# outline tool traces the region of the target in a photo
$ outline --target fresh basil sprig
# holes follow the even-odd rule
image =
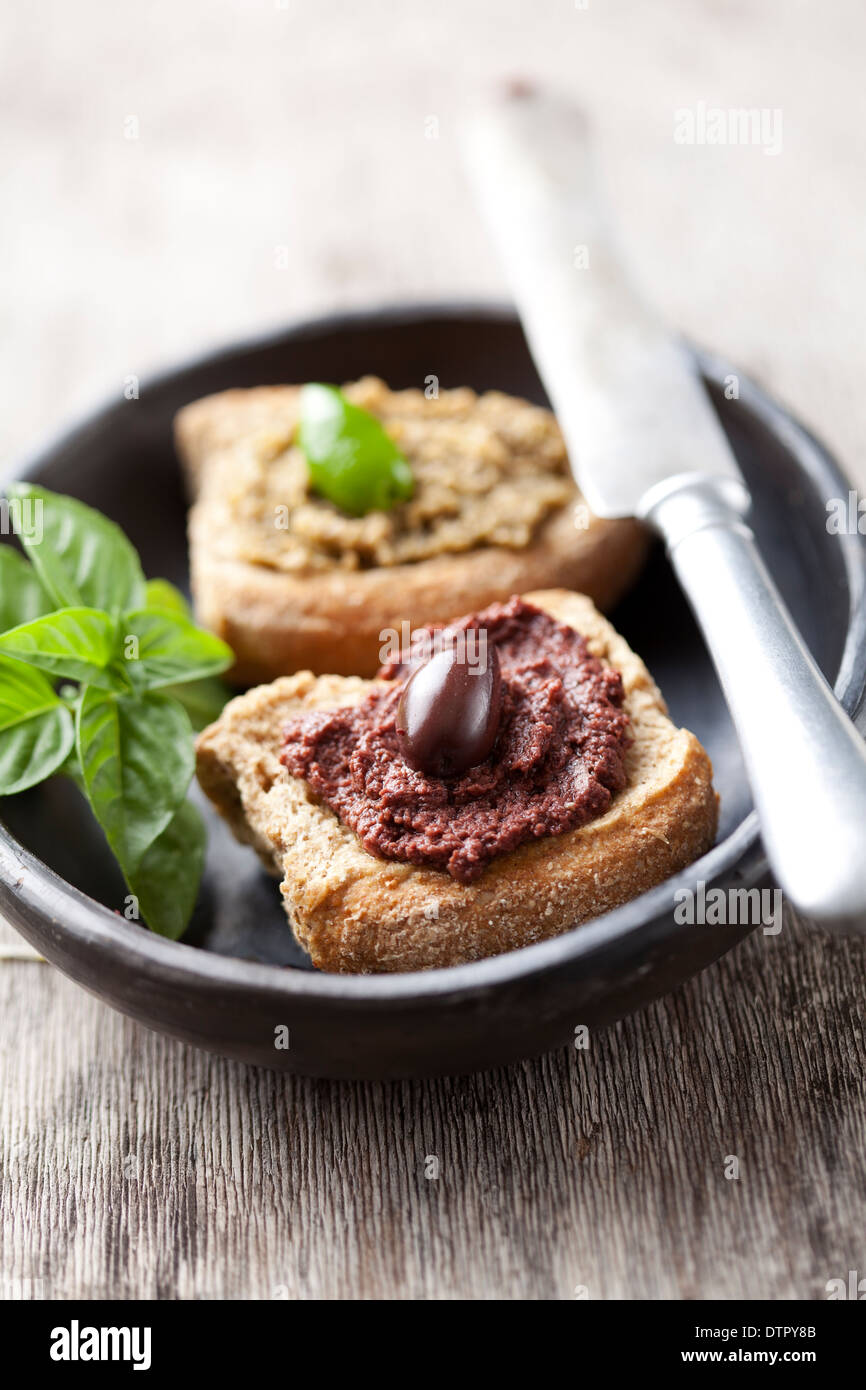
[[[194,771],[193,731],[216,718],[229,693],[216,677],[234,660],[228,645],[194,625],[186,599],[166,580],[145,581],[137,551],[115,524],[83,504],[30,484],[13,484],[6,491],[40,523],[21,530],[27,560],[7,546],[0,546],[0,797],[26,790],[58,772],[72,777],[87,798],[149,928],[174,939],[183,934],[192,913],[203,868],[206,836],[201,816],[186,796]]]
[[[374,510],[388,510],[397,503],[411,498],[414,488],[413,476],[408,463],[376,417],[350,401],[335,387],[311,382],[301,392],[301,414],[298,441],[307,461],[311,483],[315,491],[348,514],[360,516]]]
[[[31,565],[9,546],[0,546],[0,633],[12,627],[36,618],[50,611],[55,606],[48,597]]]
[[[25,790],[48,777],[64,763],[74,744],[74,725],[69,709],[55,692],[52,684],[41,672],[20,663],[0,658],[0,786],[4,795]]]
[[[26,662],[53,677],[93,684],[109,689],[130,689],[130,684],[121,665],[113,661],[117,637],[116,622],[112,615],[97,609],[69,607],[61,609],[15,627],[0,636],[0,654],[18,661]]]
[[[145,602],[146,586],[139,558],[134,548],[119,527],[101,514],[74,499],[59,496],[33,484],[13,483],[6,488],[9,499],[28,509],[27,515],[39,518],[39,524],[22,529],[21,540],[36,573],[55,608],[86,606],[115,613],[137,608]]]
[[[229,694],[223,682],[214,676],[206,676],[199,679],[190,679],[188,675],[182,684],[165,686],[165,692],[181,702],[189,715],[194,730],[198,733],[218,718],[225,704]],[[157,579],[146,582],[146,606],[149,611],[164,609],[192,621],[192,612],[184,596],[166,580]]]

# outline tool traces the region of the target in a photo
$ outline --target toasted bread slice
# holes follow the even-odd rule
[[[482,542],[462,548],[452,533],[459,524],[446,510],[440,525],[452,529],[448,549],[408,563],[365,563],[355,568],[318,556],[316,569],[288,567],[270,514],[280,489],[266,459],[284,457],[298,419],[300,387],[287,386],[231,390],[192,403],[179,412],[175,426],[176,444],[194,500],[189,523],[192,588],[198,619],[232,646],[237,662],[228,678],[242,686],[309,668],[316,673],[375,675],[386,630],[446,621],[456,613],[480,611],[490,603],[530,589],[560,586],[586,593],[603,609],[613,604],[635,579],[647,552],[647,533],[632,520],[603,520],[592,515],[568,476],[562,439],[550,412],[496,392],[480,397],[465,389],[444,392],[432,403],[419,391],[390,392],[381,382],[367,379],[346,389],[376,410],[393,430],[410,429],[408,453],[441,462],[443,471],[463,465],[483,471],[489,457],[508,459],[517,487],[510,500],[512,524],[520,508],[521,469],[537,457],[542,487],[556,487],[564,500],[530,526],[524,544],[495,544],[496,529]],[[269,496],[256,521],[250,520],[251,499],[263,488]],[[376,514],[365,528],[368,535],[389,524],[384,514]],[[437,522],[427,517],[419,524],[421,536],[436,535]],[[486,509],[483,487],[475,505],[475,520]]]
[[[586,597],[563,590],[528,593],[525,598],[585,635],[592,652],[622,673],[633,742],[627,756],[628,783],[604,816],[577,830],[533,842],[492,861],[478,880],[463,886],[443,871],[381,860],[370,855],[328,807],[316,802],[305,782],[290,776],[279,761],[284,723],[300,708],[326,708],[361,701],[371,684],[363,679],[301,673],[255,689],[235,699],[198,740],[198,775],[201,785],[241,842],[253,845],[270,871],[281,878],[285,905],[297,937],[321,970],[349,973],[408,971],[452,965],[494,955],[559,934],[642,893],[692,862],[712,846],[718,821],[710,760],[695,736],[671,724],[661,695],[642,662]]]

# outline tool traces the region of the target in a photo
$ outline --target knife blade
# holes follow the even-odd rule
[[[637,515],[663,536],[670,561],[704,634],[737,731],[770,865],[787,898],[805,914],[836,927],[866,931],[866,857],[861,846],[866,816],[866,745],[832,693],[791,619],[745,522],[751,499],[687,348],[659,323],[634,287],[616,247],[592,172],[587,127],[579,111],[563,100],[523,93],[488,105],[467,122],[463,141],[467,167],[491,234],[501,251],[534,358],[562,428],[573,469],[591,507],[602,516]]]
[[[748,505],[741,474],[721,426],[711,410],[691,352],[658,322],[631,281],[599,195],[586,120],[579,109],[565,101],[531,95],[521,88],[519,96],[505,98],[478,111],[465,128],[465,154],[470,176],[491,236],[500,251],[532,352],[563,433],[572,467],[592,510],[602,517],[645,516],[654,489],[674,476],[695,473],[727,479],[739,506]]]

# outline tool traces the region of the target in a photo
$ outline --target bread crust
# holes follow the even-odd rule
[[[631,899],[677,872],[712,847],[719,812],[709,757],[695,736],[672,725],[661,695],[643,663],[584,595],[559,590],[530,593],[524,597],[584,634],[593,653],[621,671],[633,742],[626,759],[628,783],[603,816],[578,830],[532,842],[492,861],[478,880],[464,886],[443,871],[376,859],[330,809],[316,801],[305,783],[289,775],[279,762],[282,726],[300,708],[333,707],[362,700],[371,683],[361,679],[301,672],[240,695],[198,739],[199,783],[241,841],[253,845],[270,871],[282,879],[283,902],[297,937],[320,970],[344,973],[411,971],[458,964],[505,952],[561,933]]]
[[[316,673],[374,675],[381,663],[382,633],[408,621],[412,627],[448,621],[454,614],[479,610],[516,592],[559,586],[588,594],[602,609],[611,607],[634,581],[644,561],[648,543],[645,529],[632,520],[603,520],[584,510],[585,526],[575,526],[573,506],[562,507],[540,523],[530,544],[520,550],[494,544],[404,564],[351,571],[335,568],[310,575],[296,574],[232,558],[219,543],[219,527],[204,490],[192,506],[189,524],[192,588],[198,620],[232,646],[237,662],[228,677],[237,685],[248,685],[307,668]],[[208,460],[246,433],[275,424],[298,387],[267,387],[228,391],[196,402],[179,412],[175,427],[176,443],[193,495],[198,494],[207,473]]]

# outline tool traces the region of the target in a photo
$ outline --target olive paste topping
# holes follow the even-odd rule
[[[531,840],[572,831],[603,814],[626,781],[624,760],[629,741],[621,675],[590,654],[584,636],[516,596],[440,630],[423,629],[422,641],[378,673],[381,681],[359,705],[297,715],[286,727],[281,761],[352,829],[369,852],[381,858],[440,868],[464,884],[477,878],[491,860]]]
[[[421,390],[390,391],[381,380],[367,377],[342,389],[346,403],[376,418],[392,448],[406,462],[413,486],[389,491],[388,510],[367,510],[368,495],[360,500],[351,483],[355,470],[340,474],[339,505],[319,494],[311,482],[310,461],[303,448],[302,392],[298,389],[284,408],[282,425],[269,422],[223,452],[209,474],[211,495],[223,514],[227,556],[297,575],[401,565],[493,546],[519,550],[531,545],[545,519],[578,500],[559,427],[549,411],[495,391],[477,395],[467,387],[445,390],[429,400]]]

